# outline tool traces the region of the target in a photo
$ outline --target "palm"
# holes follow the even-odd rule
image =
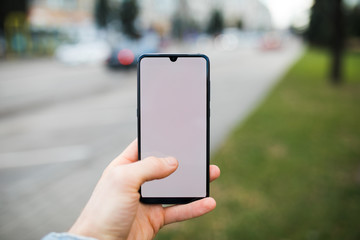
[[[175,222],[181,221],[200,216],[214,209],[216,204],[214,199],[206,198],[201,200],[193,202],[189,204],[171,206],[173,207],[164,208],[160,205],[146,204],[138,203],[138,207],[136,215],[128,236],[128,239],[153,239],[162,226]],[[138,151],[137,140],[134,140],[128,147],[117,159],[115,159],[111,165],[124,165],[134,163],[138,161]],[[220,171],[218,167],[214,165],[210,165],[210,181],[212,181],[219,177]]]
[[[159,204],[160,205],[147,205],[140,203],[136,214],[135,219],[131,228],[128,239],[150,239],[154,238],[157,233],[164,224],[164,211],[163,207]]]
[[[75,224],[72,227],[69,232],[77,235],[94,237],[100,239],[122,239],[126,237],[129,239],[153,239],[162,226],[172,223],[182,221],[200,216],[209,212],[215,208],[216,204],[215,200],[211,198],[206,198],[187,204],[182,204],[164,208],[160,205],[146,204],[139,203],[139,194],[138,190],[145,181],[164,178],[176,170],[177,165],[169,164],[169,159],[162,159],[153,157],[138,161],[138,156],[137,141],[135,140],[129,145],[127,149],[114,160],[109,165],[105,170],[87,205]],[[210,165],[209,172],[210,182],[220,176],[220,171],[218,167],[214,165]]]

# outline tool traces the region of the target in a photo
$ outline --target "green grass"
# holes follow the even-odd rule
[[[211,194],[217,201],[217,208],[212,213],[197,219],[168,226],[162,229],[157,239],[307,239],[360,239],[360,54],[346,53],[345,72],[346,84],[336,87],[329,85],[327,77],[328,57],[324,51],[309,48],[304,55],[288,72],[263,103],[243,124],[238,126],[216,154],[212,157],[212,162],[218,164],[222,171],[222,176],[211,185]]]

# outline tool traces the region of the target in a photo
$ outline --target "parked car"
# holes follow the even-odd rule
[[[118,45],[113,47],[111,51],[110,56],[107,58],[106,63],[109,68],[117,68],[122,69],[135,67],[137,64],[137,60],[142,54],[147,53],[155,53],[159,52],[160,40],[157,34],[153,33],[146,33],[141,38],[134,40],[127,39],[123,39]]]
[[[68,42],[64,42],[56,48],[55,52],[55,56],[57,60],[64,63],[69,65],[90,64],[100,64],[104,62],[110,53],[110,46],[104,38],[101,38],[98,31],[94,26],[90,25],[91,26],[76,27],[68,28],[63,34],[69,37]]]
[[[264,34],[261,40],[260,47],[260,49],[266,51],[277,50],[281,48],[283,44],[283,39],[281,35],[279,33],[275,32],[269,32],[265,34]]]
[[[55,52],[55,57],[60,61],[66,64],[72,65],[87,64],[94,64],[103,62],[107,57],[110,51],[110,47],[108,45],[105,41],[98,40],[94,41],[79,42],[74,44],[64,44],[58,47]]]

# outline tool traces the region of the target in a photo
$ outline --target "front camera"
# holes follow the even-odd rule
[[[172,56],[170,57],[169,57],[172,62],[174,62],[178,59],[177,58],[176,56]]]

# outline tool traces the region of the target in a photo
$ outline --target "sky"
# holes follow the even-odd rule
[[[310,9],[313,3],[313,0],[261,0],[268,8],[272,16],[273,23],[275,28],[283,29],[289,27],[290,25],[294,25],[298,27],[302,27],[308,23]]]

